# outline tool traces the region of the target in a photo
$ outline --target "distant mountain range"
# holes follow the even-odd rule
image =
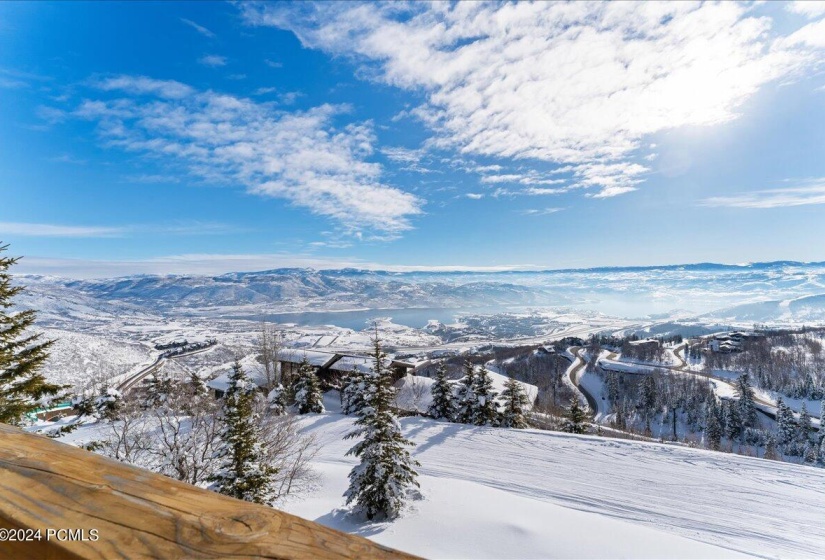
[[[41,276],[21,276],[17,279],[30,288],[23,305],[59,314],[92,316],[96,313],[134,313],[238,316],[261,312],[286,312],[312,310],[373,309],[422,307],[507,309],[526,306],[583,308],[608,314],[640,317],[685,308],[698,316],[747,321],[796,320],[825,320],[825,263],[777,262],[736,265],[707,263],[650,267],[624,267],[534,271],[478,272],[395,272],[352,269],[322,270],[286,268],[257,272],[230,273],[214,276],[171,275],[167,276],[141,275],[101,280],[74,280]]]

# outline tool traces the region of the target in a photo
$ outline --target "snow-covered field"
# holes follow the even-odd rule
[[[313,434],[321,446],[311,465],[318,476],[313,488],[276,506],[305,518],[428,558],[821,558],[825,545],[822,517],[825,512],[825,470],[674,445],[541,431],[466,426],[412,416],[400,420],[404,435],[416,443],[412,456],[419,461],[420,493],[394,522],[367,522],[349,515],[342,498],[355,458],[345,455],[354,442],[343,438],[353,427],[353,418],[341,415],[336,392],[325,395],[326,413],[302,416],[303,432]],[[100,438],[101,426],[91,423],[61,439],[78,444]]]
[[[332,412],[305,417],[305,431],[315,434],[323,446],[313,464],[322,477],[319,486],[308,495],[291,498],[283,507],[292,513],[414,553],[433,558],[585,558],[630,557],[663,558],[720,558],[741,555],[764,557],[818,558],[825,548],[822,517],[825,512],[825,470],[677,446],[538,431],[471,427],[418,418],[401,419],[404,434],[418,444],[412,455],[420,462],[421,499],[416,501],[393,523],[363,524],[346,516],[341,496],[347,484],[346,477],[355,460],[344,455],[353,443],[342,438],[351,428],[351,418]]]

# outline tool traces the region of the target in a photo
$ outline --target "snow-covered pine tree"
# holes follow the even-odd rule
[[[757,414],[754,402],[754,392],[750,382],[750,374],[744,373],[737,378],[736,385],[736,391],[739,397],[738,403],[739,407],[739,414],[741,421],[743,427],[755,427],[757,424]]]
[[[821,435],[825,434],[825,399],[820,400],[820,428],[819,432]]]
[[[719,450],[723,433],[722,425],[719,419],[719,413],[715,398],[710,396],[705,408],[705,425],[706,443],[707,447],[713,450]]]
[[[446,366],[441,362],[436,369],[435,380],[431,388],[432,402],[428,410],[428,414],[435,419],[444,419],[452,421],[455,417],[456,407],[452,384],[447,379],[447,373]]]
[[[472,424],[477,400],[475,393],[475,370],[473,365],[468,359],[463,364],[464,372],[464,377],[459,381],[457,399],[456,422]]]
[[[742,420],[740,414],[740,407],[733,403],[729,402],[725,406],[725,419],[724,424],[725,430],[725,434],[730,440],[734,440],[742,435],[743,429]]]
[[[98,418],[102,418],[108,420],[114,420],[118,418],[120,410],[123,404],[123,395],[116,389],[107,384],[102,387],[99,395],[93,397],[93,403],[94,413]]]
[[[578,397],[574,396],[571,401],[562,430],[565,432],[577,434],[582,434],[587,431],[587,427],[586,423],[587,417],[585,410],[580,403]]]
[[[313,368],[304,357],[298,368],[298,373],[293,386],[293,390],[297,414],[320,413],[324,412],[323,400],[318,379]]]
[[[808,412],[806,402],[803,400],[800,410],[800,417],[798,421],[798,431],[797,435],[798,439],[801,443],[806,444],[809,442],[810,435],[813,431],[810,414]]]
[[[355,502],[357,509],[371,520],[377,517],[391,519],[399,514],[410,488],[419,485],[416,479],[417,474],[414,468],[420,464],[411,458],[408,448],[414,444],[402,436],[400,427],[391,407],[396,395],[391,382],[391,376],[384,366],[384,356],[377,333],[374,339],[374,362],[373,371],[365,376],[364,403],[360,410],[355,430],[347,435],[347,439],[364,436],[347,454],[360,457],[361,461],[349,474],[350,484],[345,494],[347,504]]]
[[[640,398],[639,402],[645,421],[645,433],[650,436],[651,428],[651,418],[655,415],[657,406],[658,394],[656,380],[653,375],[648,375],[643,380],[640,387]]]
[[[825,465],[825,437],[820,438],[819,455],[819,462]]]
[[[286,399],[286,393],[285,389],[281,383],[276,383],[267,396],[267,400],[269,407],[270,413],[274,415],[280,416],[285,414],[287,406]]]
[[[817,462],[818,454],[818,445],[810,441],[805,441],[802,455],[803,459],[803,462],[809,464],[813,464]]]
[[[366,389],[366,376],[365,372],[354,369],[345,379],[342,385],[341,402],[342,400],[342,412],[347,415],[353,414],[358,416],[364,404],[364,396]]]
[[[780,396],[777,403],[777,427],[778,443],[783,446],[793,443],[796,439],[797,432],[795,419],[792,411],[789,406],[785,404]]]
[[[18,425],[26,422],[26,415],[37,409],[44,401],[59,395],[66,387],[50,383],[46,379],[39,371],[48,357],[48,351],[54,341],[41,341],[41,334],[31,334],[30,329],[35,325],[36,313],[33,309],[14,313],[9,310],[13,305],[13,298],[22,292],[24,288],[20,286],[12,286],[9,268],[17,262],[18,258],[3,257],[2,253],[9,247],[0,243],[0,422],[9,424]]]
[[[511,376],[505,383],[501,396],[503,400],[504,404],[501,415],[500,426],[505,427],[521,429],[528,427],[525,415],[526,407],[530,404],[529,400],[520,383]]]
[[[607,395],[612,411],[616,411],[620,396],[619,381],[617,373],[611,371],[607,373]]]
[[[189,380],[190,390],[192,395],[196,397],[200,397],[205,396],[209,393],[209,389],[206,385],[201,377],[197,373],[193,371],[190,375]]]
[[[270,502],[277,493],[273,485],[273,478],[277,473],[276,469],[262,462],[266,452],[260,441],[260,432],[254,401],[257,390],[255,385],[248,379],[240,364],[236,361],[229,379],[229,386],[223,398],[221,413],[222,430],[221,441],[217,454],[221,461],[218,472],[210,478],[211,488],[217,492],[247,501],[265,504]]]
[[[777,444],[776,439],[772,434],[768,434],[766,441],[766,445],[765,452],[763,458],[770,460],[780,460],[781,456],[777,448]]]
[[[493,382],[488,372],[483,364],[482,364],[474,379],[474,385],[475,403],[473,407],[472,418],[472,423],[478,426],[496,426],[499,420],[498,405],[496,398],[498,394],[493,389]]]
[[[145,402],[145,406],[152,408],[157,408],[163,406],[172,394],[177,392],[180,388],[178,383],[170,376],[157,374],[150,377],[147,386],[147,396]]]

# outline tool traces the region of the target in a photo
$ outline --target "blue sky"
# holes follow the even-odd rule
[[[712,4],[466,3],[462,4],[48,3],[0,3],[0,238],[25,258],[19,271],[80,276],[253,270],[284,266],[409,268],[422,267],[575,267],[781,260],[825,261],[825,7],[822,3]]]

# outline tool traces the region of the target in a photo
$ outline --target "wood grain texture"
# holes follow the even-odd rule
[[[243,502],[142,470],[54,440],[0,424],[0,528],[42,528],[44,541],[22,543],[0,542],[0,558],[45,559],[187,558],[370,559],[405,559],[414,557],[376,544],[366,539],[340,532],[269,507]],[[45,532],[47,528],[97,530],[100,539],[95,542],[45,542]]]

